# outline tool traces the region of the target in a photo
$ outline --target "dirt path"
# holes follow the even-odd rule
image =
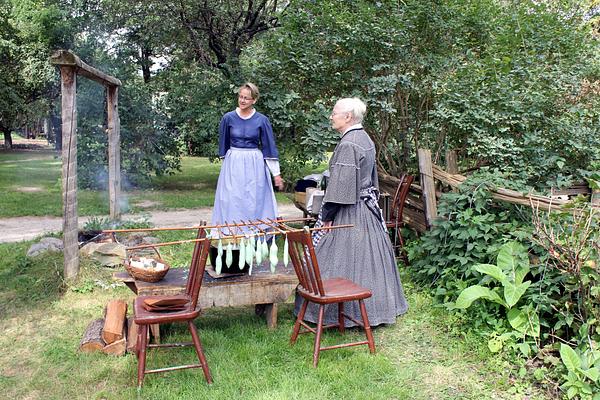
[[[62,218],[58,217],[16,217],[0,219],[0,243],[24,241],[25,240],[31,240],[42,235],[53,232],[58,232],[62,230]],[[150,215],[149,221],[157,227],[184,226],[191,226],[196,224],[202,220],[210,221],[212,212],[212,208],[204,208],[168,211],[151,211],[144,214],[126,214],[122,217],[129,220],[134,219],[140,219],[145,215]],[[288,218],[293,217],[302,217],[302,212],[291,204],[278,205],[280,216]],[[87,217],[79,217],[79,226],[82,227],[87,220]]]

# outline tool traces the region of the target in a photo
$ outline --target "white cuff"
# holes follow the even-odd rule
[[[273,177],[280,175],[280,165],[278,160],[276,159],[265,159],[265,161]]]

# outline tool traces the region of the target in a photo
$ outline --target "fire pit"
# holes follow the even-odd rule
[[[78,232],[78,240],[80,248],[89,243],[93,242],[98,243],[113,242],[117,241],[113,235],[104,233],[100,230],[85,230]]]

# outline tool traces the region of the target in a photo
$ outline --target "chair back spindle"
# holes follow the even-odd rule
[[[290,257],[300,284],[304,289],[316,295],[325,296],[325,292],[322,281],[314,249],[310,232],[304,229],[303,231],[289,232],[288,235]]]

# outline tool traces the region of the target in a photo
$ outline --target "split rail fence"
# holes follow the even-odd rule
[[[448,152],[446,156],[447,164],[446,169],[432,163],[431,151],[426,149],[418,149],[419,165],[419,178],[418,183],[413,183],[408,195],[403,213],[403,220],[406,225],[419,233],[423,233],[430,228],[438,217],[437,210],[437,201],[442,194],[439,183],[455,190],[468,178],[458,173],[456,152]],[[503,188],[496,188],[491,191],[492,197],[496,200],[529,207],[533,206],[537,209],[547,211],[558,211],[572,201],[560,198],[556,195],[570,196],[580,194],[590,194],[589,188],[584,184],[561,191],[552,190],[553,196],[546,196],[529,193],[522,193],[514,190]],[[399,183],[399,179],[390,175],[380,174],[380,184],[383,192],[394,193],[395,189]],[[594,193],[591,202],[596,206],[600,207],[600,194]]]

